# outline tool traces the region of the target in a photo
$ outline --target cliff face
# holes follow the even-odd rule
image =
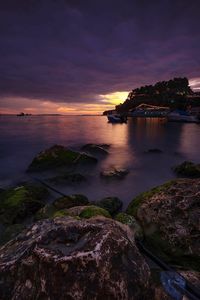
[[[189,85],[188,79],[185,77],[183,78],[175,78],[171,80],[167,81],[158,82],[154,85],[149,85],[143,86],[139,88],[134,89],[129,93],[128,97],[124,102],[124,103],[116,106],[116,111],[120,113],[128,112],[131,109],[133,109],[142,103],[154,105],[170,107],[172,109],[185,109],[189,106],[200,106],[200,95],[192,91]]]

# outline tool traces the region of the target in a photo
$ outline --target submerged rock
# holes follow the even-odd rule
[[[162,153],[164,152],[160,149],[156,148],[151,148],[153,149],[149,149],[144,153],[156,153],[154,154],[158,153]]]
[[[147,244],[152,248],[154,253],[173,263],[196,270],[200,270],[200,255],[199,251],[200,247],[200,234],[199,230],[200,226],[200,179],[177,179],[140,195],[133,200],[129,205],[127,211],[130,214],[136,217],[144,232]]]
[[[123,205],[123,203],[119,198],[115,197],[108,197],[104,198],[95,204],[105,209],[112,215],[114,215],[120,211]]]
[[[67,299],[101,299],[148,300],[152,298],[152,291],[150,285],[150,273],[149,268],[144,259],[140,254],[134,242],[134,238],[128,228],[110,219],[102,218],[96,218],[78,221],[67,217],[50,220],[40,221],[21,234],[15,239],[0,248],[0,292],[2,300],[13,299],[27,300],[30,299],[58,299],[62,300]]]
[[[195,164],[189,161],[186,161],[181,164],[173,168],[174,171],[178,176],[191,177],[197,178],[200,177],[200,164]]]
[[[88,152],[92,154],[100,154],[107,155],[108,153],[107,149],[108,149],[110,145],[106,144],[94,144],[90,143],[88,144],[87,144],[83,146],[82,146],[81,150]]]
[[[112,169],[107,169],[103,171],[100,172],[100,176],[103,178],[108,179],[123,179],[129,172],[129,170],[124,168],[110,168]]]
[[[41,152],[34,158],[32,162],[29,166],[27,171],[41,171],[59,167],[70,166],[75,165],[79,163],[96,163],[97,159],[91,156],[84,153],[76,152],[65,147],[61,145],[55,145],[50,148],[46,150]]]
[[[49,178],[48,181],[54,184],[80,184],[82,182],[86,181],[86,177],[79,173],[67,173],[65,174],[56,176],[52,178]]]
[[[35,212],[45,205],[45,201],[44,201],[48,194],[48,192],[45,188],[33,185],[24,185],[13,188],[8,189],[1,193],[0,194],[0,223],[5,225],[9,225],[17,223],[21,223],[26,218],[33,215]]]

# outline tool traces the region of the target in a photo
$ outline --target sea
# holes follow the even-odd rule
[[[176,165],[186,160],[192,161],[196,163],[200,163],[200,124],[195,124],[171,123],[164,119],[152,118],[144,119],[146,118],[128,119],[128,123],[118,124],[114,124],[108,123],[106,116],[27,116],[23,117],[13,116],[0,116],[0,188],[5,188],[17,185],[23,182],[31,180],[30,174],[26,172],[28,166],[32,160],[39,152],[56,144],[62,145],[78,151],[83,145],[88,143],[103,144],[110,144],[109,154],[100,158],[96,166],[84,168],[80,171],[86,176],[87,180],[83,183],[71,185],[66,184],[55,187],[61,192],[65,194],[84,194],[92,201],[97,201],[105,197],[111,196],[115,196],[119,198],[124,202],[124,210],[130,201],[137,195],[176,177],[172,169]],[[113,168],[125,168],[129,170],[128,175],[122,179],[105,180],[100,176],[99,172]],[[33,175],[44,181],[54,174],[39,173]],[[160,149],[160,153],[149,152],[150,149]],[[56,197],[56,193],[52,196]]]

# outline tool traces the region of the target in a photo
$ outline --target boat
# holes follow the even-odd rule
[[[168,121],[173,122],[177,122],[194,123],[200,123],[200,120],[198,116],[192,115],[187,111],[181,110],[175,110],[171,112],[170,112],[167,117],[168,117]]]
[[[108,116],[107,114],[108,121],[111,123],[126,123],[127,121],[127,117],[117,114],[109,114]]]

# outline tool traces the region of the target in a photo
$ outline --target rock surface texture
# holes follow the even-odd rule
[[[127,210],[129,213],[133,212],[133,214],[137,219],[142,227],[148,242],[157,253],[166,256],[165,258],[170,257],[176,264],[180,264],[186,267],[191,267],[198,271],[200,267],[200,258],[199,254],[200,244],[200,179],[178,179],[161,186],[139,196],[130,204]]]
[[[126,299],[144,300],[152,298],[152,292],[150,286],[150,272],[146,263],[138,251],[131,233],[128,227],[112,220],[101,217],[78,221],[68,217],[64,217],[51,220],[40,221],[22,233],[16,238],[0,248],[0,290],[1,300],[16,299],[24,300],[33,299]]]

